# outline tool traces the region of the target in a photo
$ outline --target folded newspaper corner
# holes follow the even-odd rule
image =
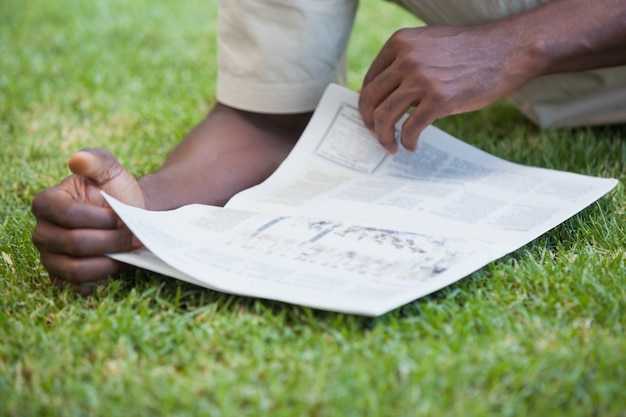
[[[336,85],[330,85],[292,153],[269,179],[234,196],[225,207],[190,205],[172,211],[156,212],[130,207],[105,194],[108,203],[146,247],[135,252],[111,254],[112,258],[216,291],[273,300],[333,311],[376,317],[458,281],[478,269],[524,245],[568,219],[613,189],[617,180],[524,166],[496,158],[431,126],[422,133],[418,151],[387,155],[359,118],[357,93]]]

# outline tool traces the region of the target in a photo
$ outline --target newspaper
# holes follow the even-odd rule
[[[105,194],[108,202],[146,248],[127,253],[111,254],[112,258],[204,287],[223,292],[302,305],[327,310],[375,317],[454,283],[491,262],[515,250],[576,214],[614,188],[618,181],[514,164],[488,154],[430,125],[421,135],[418,150],[388,155],[359,118],[357,93],[335,85],[330,85],[298,143],[283,164],[265,182],[235,195],[225,207],[191,205],[170,211],[156,212],[130,207]]]

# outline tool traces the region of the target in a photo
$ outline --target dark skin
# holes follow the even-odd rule
[[[85,149],[70,157],[69,166],[73,174],[56,186],[42,191],[33,199],[32,210],[37,220],[32,239],[39,250],[42,262],[48,271],[53,282],[60,287],[68,285],[81,294],[89,294],[93,289],[93,283],[127,270],[127,266],[103,255],[108,253],[132,250],[142,246],[108,206],[98,191],[103,190],[128,204],[152,210],[166,210],[193,203],[222,205],[234,194],[267,178],[283,160],[292,148],[310,118],[311,113],[284,115],[264,115],[236,110],[218,103],[204,120],[189,133],[167,158],[160,169],[137,180],[105,149]]]
[[[402,145],[411,150],[416,149],[420,133],[429,124],[441,117],[482,108],[509,95],[537,76],[555,72],[572,71],[626,64],[626,6],[623,0],[605,0],[591,4],[586,0],[557,0],[529,12],[499,21],[472,27],[433,27],[402,29],[392,36],[374,61],[364,80],[359,106],[364,122],[377,136],[387,151],[393,154],[398,149],[393,137],[393,125],[409,108],[415,108],[402,129]],[[60,287],[68,285],[81,294],[90,294],[93,284],[123,271],[128,267],[103,255],[107,253],[132,250],[141,246],[102,199],[99,190],[103,190],[127,203],[153,210],[170,209],[193,203],[223,205],[236,193],[262,181],[272,173],[293,147],[310,117],[310,113],[277,115],[245,112],[217,103],[207,117],[185,137],[164,162],[160,169],[137,180],[107,151],[100,149],[83,150],[72,156],[69,163],[72,175],[56,186],[42,191],[33,200],[32,209],[37,221],[32,239],[53,282]]]
[[[441,117],[480,109],[509,96],[537,76],[559,72],[577,71],[626,64],[626,5],[623,0],[608,0],[592,5],[586,0],[556,0],[527,12],[498,21],[472,27],[424,27],[399,30],[390,38],[374,61],[365,77],[361,92],[360,107],[364,122],[376,135],[389,154],[397,152],[397,144],[394,138],[394,123],[410,109],[415,108],[402,128],[402,145],[409,150],[416,150],[419,135],[424,128]]]

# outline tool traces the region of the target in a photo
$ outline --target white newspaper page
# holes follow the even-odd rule
[[[328,310],[374,316],[381,314],[454,282],[489,262],[486,243],[392,230],[380,229],[323,218],[278,216],[203,205],[190,205],[174,211],[155,212],[129,207],[105,194],[109,203],[133,232],[145,244],[145,249],[132,253],[110,255],[116,259],[202,286],[229,293],[276,300]]]
[[[489,155],[458,140],[431,126],[421,135],[419,149],[414,153],[386,154],[358,117],[356,93],[334,85],[329,87],[305,132],[288,158],[267,181],[235,196],[225,208],[195,205],[168,212],[151,212],[127,206],[106,195],[107,200],[128,226],[145,245],[145,249],[130,253],[110,255],[116,259],[215,290],[242,295],[276,300],[333,311],[376,316],[456,282],[488,263],[520,247],[578,212],[612,189],[618,181],[517,165]]]
[[[486,153],[459,140],[433,126],[428,127],[421,135],[418,149],[414,154],[400,150],[396,155],[388,155],[361,121],[357,110],[358,94],[332,84],[327,90],[311,121],[290,156],[267,181],[235,196],[227,206],[258,212],[323,216],[392,229],[484,240],[520,247],[569,218],[615,187],[617,180],[591,177],[564,172],[524,166],[506,161]]]

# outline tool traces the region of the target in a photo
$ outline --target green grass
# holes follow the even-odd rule
[[[0,6],[0,416],[199,416],[386,416],[491,415],[514,416],[618,416],[626,414],[626,253],[626,192],[623,185],[575,217],[516,252],[484,268],[456,284],[374,320],[212,292],[143,271],[124,277],[85,299],[52,287],[29,239],[35,221],[28,208],[35,193],[67,176],[66,160],[72,152],[85,146],[107,146],[137,176],[155,169],[181,136],[205,115],[214,100],[216,11],[213,1],[185,0],[177,2],[155,1],[2,0]],[[626,180],[626,126],[541,131],[530,124],[505,102],[487,109],[438,121],[436,125],[480,148],[516,162]],[[363,2],[350,50],[350,85],[355,89],[384,39],[400,26],[416,23],[414,19],[386,2]]]

